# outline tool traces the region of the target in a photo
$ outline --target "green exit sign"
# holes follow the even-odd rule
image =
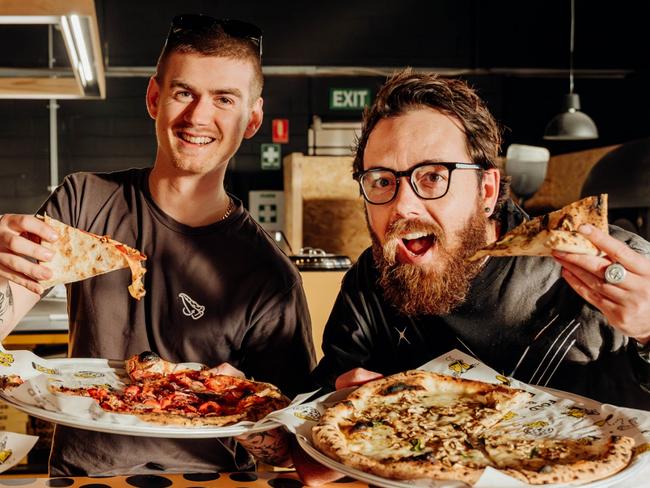
[[[366,88],[356,88],[352,89],[346,88],[330,88],[329,99],[329,108],[333,110],[363,110],[366,106],[370,104],[370,89]]]

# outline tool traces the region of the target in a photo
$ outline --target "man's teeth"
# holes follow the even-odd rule
[[[403,236],[403,239],[410,240],[418,239],[424,237],[426,237],[428,234],[424,232],[413,232]]]
[[[214,139],[209,137],[203,136],[193,136],[188,134],[182,133],[181,132],[180,136],[182,139],[188,142],[195,144],[207,144],[213,141]]]

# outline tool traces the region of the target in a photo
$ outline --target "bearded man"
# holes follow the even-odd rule
[[[650,409],[648,343],[650,336],[650,244],[637,236],[612,226],[608,235],[586,225],[579,230],[604,253],[600,257],[558,253],[552,258],[530,257],[491,258],[472,264],[465,259],[527,218],[508,196],[508,185],[495,166],[501,141],[499,126],[475,92],[462,81],[405,71],[388,80],[365,115],[354,163],[354,176],[365,200],[367,221],[373,242],[346,275],[323,335],[323,358],[313,373],[320,385],[340,388],[416,367],[453,349],[460,349],[503,374],[531,383],[574,392],[600,401],[644,409]],[[615,260],[628,268],[625,281],[616,285],[604,282],[604,269]]]

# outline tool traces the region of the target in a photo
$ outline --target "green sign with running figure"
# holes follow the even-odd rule
[[[330,88],[329,97],[329,108],[332,110],[351,110],[362,111],[371,101],[371,90],[368,88]]]

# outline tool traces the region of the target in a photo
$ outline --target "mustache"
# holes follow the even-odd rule
[[[480,271],[481,265],[477,263],[468,263],[464,260],[486,244],[488,220],[483,210],[480,206],[464,227],[457,232],[458,241],[455,245],[450,243],[450,235],[445,246],[439,247],[436,269],[429,269],[425,267],[411,264],[389,263],[385,254],[385,248],[379,244],[377,237],[373,234],[373,256],[379,272],[379,284],[388,303],[392,304],[400,313],[408,316],[427,315],[447,315],[465,301],[471,287],[472,280]],[[391,229],[392,241],[411,231],[431,232],[439,240],[445,237],[441,230],[435,231],[439,226],[428,221],[396,222]]]
[[[437,242],[443,247],[445,247],[446,241],[445,235],[443,229],[436,223],[432,221],[426,221],[419,219],[400,219],[390,224],[386,232],[382,247],[384,258],[390,266],[396,264],[397,247],[404,235],[415,232],[422,232],[433,236]]]

